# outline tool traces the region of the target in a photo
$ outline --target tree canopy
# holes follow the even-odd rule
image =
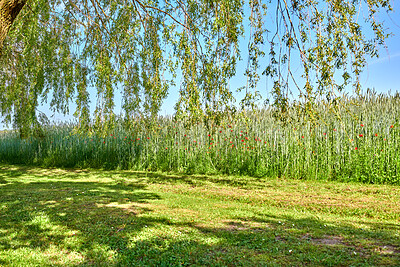
[[[257,87],[261,72],[273,81],[273,105],[283,113],[289,101],[290,85],[294,85],[300,93],[298,102],[303,112],[312,114],[311,105],[320,98],[333,102],[339,99],[347,86],[352,86],[356,92],[361,88],[359,78],[368,57],[377,57],[379,49],[389,34],[378,17],[379,13],[393,11],[389,0],[274,0],[88,0],[0,0],[0,114],[22,132],[32,129],[38,122],[37,106],[48,100],[53,111],[69,113],[69,103],[74,101],[77,107],[74,114],[79,122],[79,129],[84,130],[91,128],[105,129],[112,128],[114,119],[114,96],[118,89],[123,95],[123,114],[128,123],[137,116],[155,118],[171,86],[175,84],[177,73],[182,74],[182,82],[178,84],[180,97],[176,105],[176,117],[189,117],[191,122],[209,118],[217,120],[218,114],[234,109],[232,92],[237,89],[245,91],[245,97],[241,101],[241,108],[251,107],[263,97]],[[248,52],[247,85],[243,88],[230,88],[229,82],[236,72],[237,63],[243,54],[238,45],[245,34],[249,34]],[[97,93],[96,109],[92,122],[89,106],[89,88],[95,88]],[[291,64],[295,59],[300,62],[302,74],[301,81],[293,75]],[[261,59],[268,54],[269,61],[268,65],[261,65]],[[267,43],[269,50],[262,49]]]

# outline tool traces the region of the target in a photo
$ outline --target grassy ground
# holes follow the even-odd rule
[[[400,265],[400,187],[381,185],[363,185],[281,179],[261,179],[244,177],[171,175],[156,173],[121,171],[99,171],[44,169],[6,165],[0,165],[0,265],[23,266],[83,266],[87,265],[104,266],[177,266],[181,265],[214,266],[278,266],[282,265],[339,266],[353,266]]]

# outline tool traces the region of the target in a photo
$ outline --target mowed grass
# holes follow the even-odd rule
[[[196,266],[357,266],[400,266],[400,187],[385,185],[361,185],[335,182],[303,181],[280,178],[261,178],[222,176],[191,176],[149,172],[47,169],[9,165],[0,165],[0,265],[11,266],[181,266],[187,265]]]

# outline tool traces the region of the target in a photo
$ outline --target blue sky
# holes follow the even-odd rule
[[[382,48],[380,52],[380,58],[369,59],[368,64],[361,77],[362,89],[373,88],[379,93],[390,93],[400,92],[400,1],[394,0],[392,4],[394,11],[389,16],[385,14],[380,14],[380,19],[384,20],[385,24],[394,35],[386,41],[387,49]],[[243,54],[243,60],[238,64],[236,76],[230,82],[232,89],[237,88],[246,84],[246,78],[243,74],[247,64],[247,40],[243,40],[241,44],[241,50]],[[170,115],[174,113],[174,106],[178,98],[178,87],[171,89],[168,97],[162,106],[161,115]],[[59,114],[53,114],[46,105],[38,108],[50,118],[56,121],[73,119],[72,115],[68,116],[63,116]],[[262,76],[259,85],[259,89],[263,95],[265,97],[271,89],[272,83]],[[121,100],[121,96],[116,93],[116,113],[120,113]],[[91,108],[94,112],[96,101],[94,91],[91,95]],[[0,130],[7,128],[0,122]],[[71,105],[71,115],[75,109],[74,105]],[[234,93],[234,96],[240,99],[240,94]],[[175,82],[179,85],[179,79]]]
[[[400,91],[400,0],[395,0],[391,2],[394,11],[389,16],[385,13],[380,14],[379,19],[384,21],[384,23],[389,30],[393,35],[386,41],[387,49],[382,47],[379,58],[367,59],[368,64],[361,77],[361,81],[363,90],[369,88],[374,89],[379,93],[395,93],[396,91]],[[243,54],[243,60],[238,64],[236,76],[230,81],[231,89],[246,85],[246,78],[244,74],[247,64],[248,57],[246,56],[248,39],[242,42],[240,47]],[[171,90],[168,98],[165,102],[162,109],[161,114],[173,114],[173,108],[175,103],[178,98],[178,93],[176,88]],[[258,88],[261,92],[263,97],[268,96],[272,86],[272,82],[264,77],[262,77],[259,84]],[[238,100],[239,101],[242,95],[234,93]],[[296,62],[294,62],[292,70],[297,68]],[[266,54],[268,48],[266,43]],[[268,59],[266,57],[264,61],[265,63]]]
[[[393,93],[400,90],[400,1],[396,0],[391,1],[394,11],[390,15],[382,14],[381,17],[389,29],[394,35],[389,38],[386,43],[387,45],[387,50],[381,48],[380,54],[380,58],[376,59],[371,59],[368,61],[368,65],[363,74],[362,79],[364,88],[371,87],[369,88],[374,88],[379,92],[386,93],[390,91]]]

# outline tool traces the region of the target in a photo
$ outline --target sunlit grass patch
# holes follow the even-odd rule
[[[44,169],[3,165],[0,169],[0,177],[4,182],[0,190],[0,264],[19,266],[84,265],[107,266],[161,266],[196,265],[217,266],[309,265],[314,266],[386,265],[397,266],[400,260],[400,207],[395,203],[400,203],[399,187],[387,185],[362,185],[315,181],[301,181],[279,178],[257,178],[251,177],[168,174],[148,172]]]

